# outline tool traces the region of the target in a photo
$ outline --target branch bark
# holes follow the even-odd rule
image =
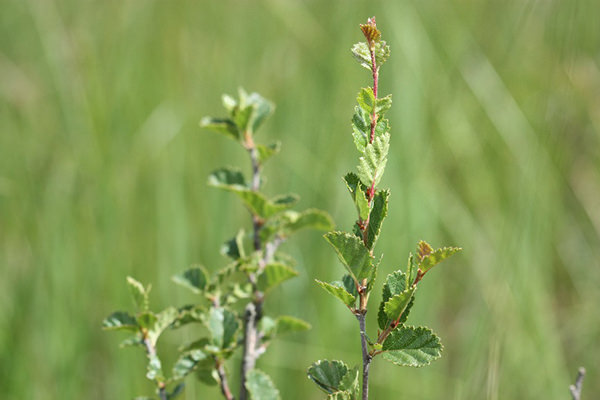
[[[581,394],[584,376],[585,377],[586,369],[582,367],[580,367],[578,371],[578,373],[575,384],[574,385],[570,385],[569,389],[573,400],[581,400]]]
[[[359,322],[360,333],[361,337],[362,359],[363,360],[362,381],[362,400],[368,400],[368,386],[369,370],[372,357],[369,353],[368,344],[366,333],[366,313],[361,312],[359,311],[356,315]]]
[[[224,397],[228,400],[234,400],[234,397],[229,387],[227,377],[223,364],[217,359],[216,362],[216,367],[217,373],[219,377],[221,391]]]

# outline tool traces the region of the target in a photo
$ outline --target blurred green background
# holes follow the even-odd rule
[[[191,300],[169,277],[196,261],[214,270],[227,262],[217,251],[221,243],[250,221],[234,196],[206,186],[208,172],[224,165],[248,166],[245,154],[234,142],[198,128],[202,115],[222,116],[221,92],[235,93],[239,85],[275,101],[278,109],[260,133],[264,141],[282,140],[282,154],[266,166],[267,193],[297,192],[302,198],[299,208],[318,207],[331,212],[340,229],[348,230],[356,217],[340,177],[356,165],[357,154],[350,136],[350,119],[359,87],[369,85],[369,74],[353,60],[348,49],[362,37],[357,25],[374,14],[393,55],[381,71],[380,94],[393,93],[391,157],[381,186],[392,189],[391,205],[378,249],[385,254],[379,280],[404,263],[419,238],[437,245],[461,245],[465,251],[440,267],[424,281],[410,322],[430,325],[443,339],[446,356],[425,369],[399,368],[378,359],[372,367],[372,399],[565,399],[580,364],[588,369],[583,399],[600,398],[600,25],[598,0],[498,1],[330,1],[2,0],[0,18],[0,388],[2,399],[123,399],[152,392],[141,351],[119,349],[120,335],[101,331],[101,320],[113,310],[131,307],[125,277],[131,275],[151,284],[154,309]],[[312,283],[314,278],[334,280],[343,270],[319,233],[305,231],[284,247],[298,259],[301,276],[283,285],[268,299],[267,310],[299,316],[313,323],[312,331],[276,342],[259,364],[273,377],[285,399],[320,399],[324,397],[305,376],[306,367],[319,357],[360,364],[358,325],[343,306]],[[189,380],[184,399],[219,398],[218,392]],[[169,333],[160,345],[166,354],[178,341],[194,338],[192,331]]]

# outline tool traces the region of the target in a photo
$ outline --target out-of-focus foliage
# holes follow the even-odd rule
[[[278,111],[263,127],[264,143],[283,141],[281,156],[268,161],[266,193],[293,192],[301,194],[300,208],[314,207],[330,211],[336,221],[352,221],[355,211],[347,206],[347,190],[337,183],[356,156],[349,116],[358,82],[370,85],[361,68],[348,61],[357,26],[367,15],[375,15],[393,51],[380,85],[394,97],[394,106],[386,115],[393,128],[386,172],[379,185],[391,188],[391,208],[377,246],[385,255],[379,268],[379,280],[403,266],[386,264],[408,253],[419,239],[462,245],[461,265],[428,277],[411,314],[411,323],[425,323],[444,339],[445,356],[425,369],[371,368],[371,397],[394,398],[401,390],[414,399],[564,398],[580,364],[588,369],[583,398],[600,395],[597,305],[600,301],[600,53],[600,4],[595,0],[534,2],[304,1],[144,1],[3,0],[0,16],[0,362],[0,389],[5,399],[124,398],[151,391],[150,383],[132,366],[144,363],[143,353],[118,350],[117,338],[98,329],[98,324],[111,310],[131,304],[122,281],[127,274],[152,284],[153,309],[192,301],[194,294],[175,289],[169,277],[197,261],[213,273],[225,260],[215,251],[247,215],[232,195],[205,187],[206,177],[215,167],[244,157],[234,142],[198,131],[198,116],[221,114],[216,96],[243,86],[276,102]],[[358,365],[356,322],[340,312],[341,304],[312,282],[315,277],[331,282],[340,273],[337,259],[319,235],[305,235],[282,249],[297,258],[300,277],[272,290],[269,314],[284,312],[311,322],[313,330],[292,340],[275,341],[260,366],[276,383],[283,399],[321,399],[305,374],[305,366],[318,358],[343,359]],[[180,398],[218,397],[218,390],[190,384]],[[162,339],[166,345],[195,338],[184,329]],[[222,216],[222,224],[211,223],[214,214]]]

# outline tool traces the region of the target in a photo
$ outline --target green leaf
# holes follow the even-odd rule
[[[405,366],[421,367],[429,364],[440,357],[443,347],[438,337],[430,330],[424,327],[412,327],[402,326],[396,330],[392,331],[383,344],[383,358],[398,365]]]
[[[367,88],[361,88],[361,89],[357,97],[357,101],[361,109],[368,115],[372,114],[375,101],[373,90],[370,86]],[[369,124],[370,126],[370,119]]]
[[[389,149],[389,141],[390,137],[389,133],[386,133],[380,137],[376,137],[372,144],[367,144],[364,154],[359,160],[358,171],[358,175],[361,181],[365,186],[370,187],[374,183],[375,187],[378,184],[383,174],[387,161],[387,157]]]
[[[118,311],[113,313],[105,319],[102,324],[104,330],[124,330],[128,331],[137,332],[139,328],[135,317],[126,312]]]
[[[311,329],[311,325],[305,321],[291,316],[279,316],[275,321],[275,327],[274,331],[276,336],[292,333],[304,331]]]
[[[364,245],[361,239],[354,235],[343,232],[336,231],[330,232],[324,235],[325,239],[332,245],[338,255],[338,257],[355,281],[359,281],[370,277],[372,262],[372,258],[368,250]]]
[[[174,380],[182,379],[194,370],[200,361],[206,360],[208,356],[203,351],[199,350],[194,350],[183,353],[180,356],[173,366],[173,370],[172,375]]]
[[[133,347],[144,347],[144,345],[142,337],[140,333],[138,331],[138,333],[122,341],[119,346],[120,348]]]
[[[299,213],[291,214],[289,221],[285,228],[287,235],[294,233],[302,229],[327,230],[333,229],[334,225],[330,215],[324,211],[316,209],[308,209]]]
[[[390,192],[387,190],[381,190],[376,193],[373,199],[373,206],[370,214],[367,235],[367,247],[372,250],[381,231],[382,222],[387,215],[388,203]]]
[[[389,57],[390,53],[390,48],[386,43],[385,41],[380,41],[375,44],[375,49],[376,63],[379,68]]]
[[[152,328],[155,324],[157,321],[157,317],[154,313],[149,311],[145,311],[145,312],[140,313],[137,318],[139,326],[144,329],[148,330]]]
[[[279,152],[281,148],[281,142],[277,142],[267,146],[259,144],[256,145],[256,149],[258,153],[258,159],[261,164],[268,160],[271,157]]]
[[[173,323],[173,328],[177,328],[190,323],[196,323],[204,321],[204,314],[205,310],[202,306],[198,305],[186,305],[178,308],[178,314],[176,318]]]
[[[172,280],[176,283],[191,290],[193,293],[199,294],[203,292],[208,282],[208,275],[203,266],[197,266],[188,269],[172,277]]]
[[[326,360],[319,360],[311,365],[307,372],[309,379],[313,380],[321,390],[330,395],[346,391],[352,393],[357,391],[358,383],[358,370],[355,368],[350,369],[344,362],[337,360],[330,361]]]
[[[211,386],[215,386],[219,384],[219,378],[216,369],[214,368],[215,364],[212,359],[206,359],[198,362],[195,368],[196,374],[197,379],[206,385]]]
[[[369,47],[366,42],[361,42],[354,44],[351,50],[353,55],[360,64],[366,69],[371,70],[371,57]]]
[[[392,320],[387,315],[385,311],[385,304],[394,296],[399,295],[407,290],[409,287],[406,280],[406,275],[401,271],[395,271],[387,276],[385,283],[382,290],[382,300],[379,307],[378,320],[379,328],[382,330],[386,329],[389,324]],[[404,310],[400,321],[401,323],[405,322],[413,302],[411,300]]]
[[[156,343],[161,334],[174,323],[177,319],[179,315],[178,310],[173,307],[169,307],[155,315],[156,319],[152,327],[148,328],[148,338],[155,347]]]
[[[368,201],[366,197],[365,191],[357,175],[353,173],[349,173],[343,178],[355,204],[359,217],[363,220],[367,219],[370,211]]]
[[[295,270],[288,266],[280,263],[271,263],[266,265],[262,272],[258,277],[257,287],[260,291],[264,292],[268,291],[277,285],[290,278],[297,276],[298,274]]]
[[[357,399],[356,394],[351,392],[352,391],[341,391],[328,395],[327,400],[353,400]]]
[[[149,285],[147,289],[138,281],[128,275],[127,279],[127,283],[135,306],[140,310],[147,310],[149,306],[148,296],[151,286]]]
[[[235,345],[235,338],[239,328],[240,324],[234,313],[222,307],[213,307],[209,310],[207,322],[206,320],[207,327],[211,335],[211,343],[219,349],[227,349]]]
[[[246,185],[245,179],[243,174],[240,170],[236,169],[226,168],[222,168],[212,172],[209,176],[208,181],[209,185],[217,187],[222,187],[230,190],[237,189],[242,190],[249,189]]]
[[[156,354],[152,354],[148,356],[147,372],[146,376],[149,380],[153,380],[159,382],[164,382],[165,378],[162,369],[161,361]]]
[[[340,300],[349,307],[353,307],[356,301],[356,297],[348,292],[344,287],[335,285],[317,280],[315,280],[322,288],[332,295]]]
[[[355,280],[353,279],[351,275],[347,274],[345,274],[342,279],[341,284],[345,289],[345,290],[356,298],[360,297],[359,296]]]
[[[234,108],[238,106],[238,101],[233,98],[232,96],[226,94],[222,94],[222,102],[223,106],[227,111],[232,112]]]
[[[393,296],[385,302],[384,307],[384,311],[386,315],[388,321],[394,321],[398,319],[404,312],[411,301],[415,291],[417,287],[412,287],[400,293]]]
[[[246,185],[243,175],[240,171],[227,168],[223,168],[213,172],[209,177],[208,182],[209,185],[233,192],[241,199],[252,213],[264,219],[268,218],[293,206],[298,200],[298,196],[290,194],[278,196],[268,201],[261,193],[250,190]]]
[[[355,108],[355,112],[352,118],[353,136],[355,145],[360,153],[363,153],[367,144],[368,144],[370,136],[371,122],[371,116],[360,107],[356,106]]]
[[[376,125],[374,134],[374,138],[383,136],[385,133],[389,133],[390,129],[390,125],[388,120],[380,116]]]
[[[274,110],[274,104],[267,100],[257,93],[252,93],[247,99],[248,104],[249,104],[253,107],[253,111],[250,123],[250,127],[254,133],[264,121]]]
[[[227,241],[222,245],[220,250],[221,254],[228,256],[233,259],[237,260],[242,257],[245,257],[244,243],[245,231],[242,229],[240,229],[235,237]]]
[[[273,237],[278,236],[284,239],[303,229],[328,230],[333,229],[333,222],[328,213],[317,209],[309,209],[302,212],[298,212],[291,210],[284,211],[271,219],[265,224],[261,230],[261,239],[265,242],[270,241]]]
[[[246,376],[246,382],[245,384],[252,400],[277,400],[281,398],[278,390],[268,375],[257,369],[251,369]]]
[[[445,247],[437,249],[430,254],[425,256],[422,260],[418,265],[420,270],[424,273],[428,272],[432,268],[439,263],[443,261],[458,252],[462,250],[462,248],[454,247]]]
[[[283,195],[280,195],[273,198],[270,201],[275,207],[279,207],[278,211],[284,210],[289,208],[298,202],[299,196],[295,194],[287,194]],[[268,216],[276,213],[274,212]]]
[[[200,122],[200,126],[203,128],[207,128],[224,135],[234,140],[239,141],[240,137],[240,133],[237,127],[233,121],[229,119],[225,118],[220,118],[204,117]]]
[[[375,111],[378,116],[381,116],[387,112],[390,108],[392,104],[392,96],[391,94],[381,98],[376,99],[376,107]]]

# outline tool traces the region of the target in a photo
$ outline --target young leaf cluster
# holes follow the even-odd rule
[[[344,304],[359,322],[362,356],[362,391],[359,384],[357,369],[348,367],[343,361],[317,361],[308,370],[308,375],[330,399],[367,399],[369,370],[372,360],[378,355],[396,365],[419,367],[427,365],[441,356],[442,346],[438,337],[428,328],[405,325],[414,302],[418,284],[433,267],[461,249],[453,247],[434,249],[424,241],[418,243],[416,257],[410,256],[406,270],[398,270],[388,275],[382,289],[382,298],[377,315],[379,329],[377,335],[369,336],[366,332],[366,320],[369,296],[373,288],[381,258],[374,254],[375,245],[380,235],[383,221],[387,215],[390,191],[378,187],[387,164],[390,142],[390,124],[385,115],[392,105],[391,95],[380,97],[378,93],[379,68],[390,56],[389,46],[382,39],[373,17],[360,27],[366,40],[353,46],[352,53],[361,65],[370,70],[374,86],[360,89],[352,120],[352,136],[359,154],[356,172],[347,173],[344,180],[357,214],[357,219],[351,232],[332,231],[324,235],[327,242],[332,246],[345,270],[341,280],[329,283],[317,280],[317,284]]]
[[[103,322],[106,329],[130,331],[133,335],[124,344],[141,346],[148,356],[147,377],[154,382],[160,400],[172,399],[183,390],[182,379],[193,373],[202,383],[219,386],[224,397],[229,400],[235,399],[228,381],[228,362],[239,348],[242,352],[240,370],[241,377],[239,399],[267,400],[280,398],[279,392],[267,374],[256,368],[257,359],[267,350],[272,340],[286,334],[310,329],[309,323],[291,316],[267,316],[263,309],[265,298],[274,288],[298,274],[294,268],[294,259],[279,250],[279,246],[293,234],[303,229],[329,230],[334,227],[328,213],[314,209],[295,211],[291,209],[299,199],[295,194],[268,196],[260,191],[262,180],[261,171],[265,162],[279,151],[280,143],[265,145],[255,143],[255,132],[274,110],[273,104],[256,93],[248,94],[240,88],[238,100],[228,95],[223,96],[223,104],[229,115],[224,118],[204,117],[200,124],[237,141],[248,153],[253,171],[248,180],[240,169],[220,168],[209,175],[208,184],[235,194],[250,213],[252,225],[250,230],[241,229],[221,246],[221,253],[230,260],[226,265],[211,274],[203,266],[195,265],[173,276],[173,281],[196,295],[197,301],[192,304],[169,308],[159,313],[151,313],[148,308],[148,293],[150,289],[131,278],[127,279],[138,313],[115,312]],[[178,357],[167,378],[157,351],[157,340],[168,329],[199,326],[198,335],[192,342],[180,345]]]

